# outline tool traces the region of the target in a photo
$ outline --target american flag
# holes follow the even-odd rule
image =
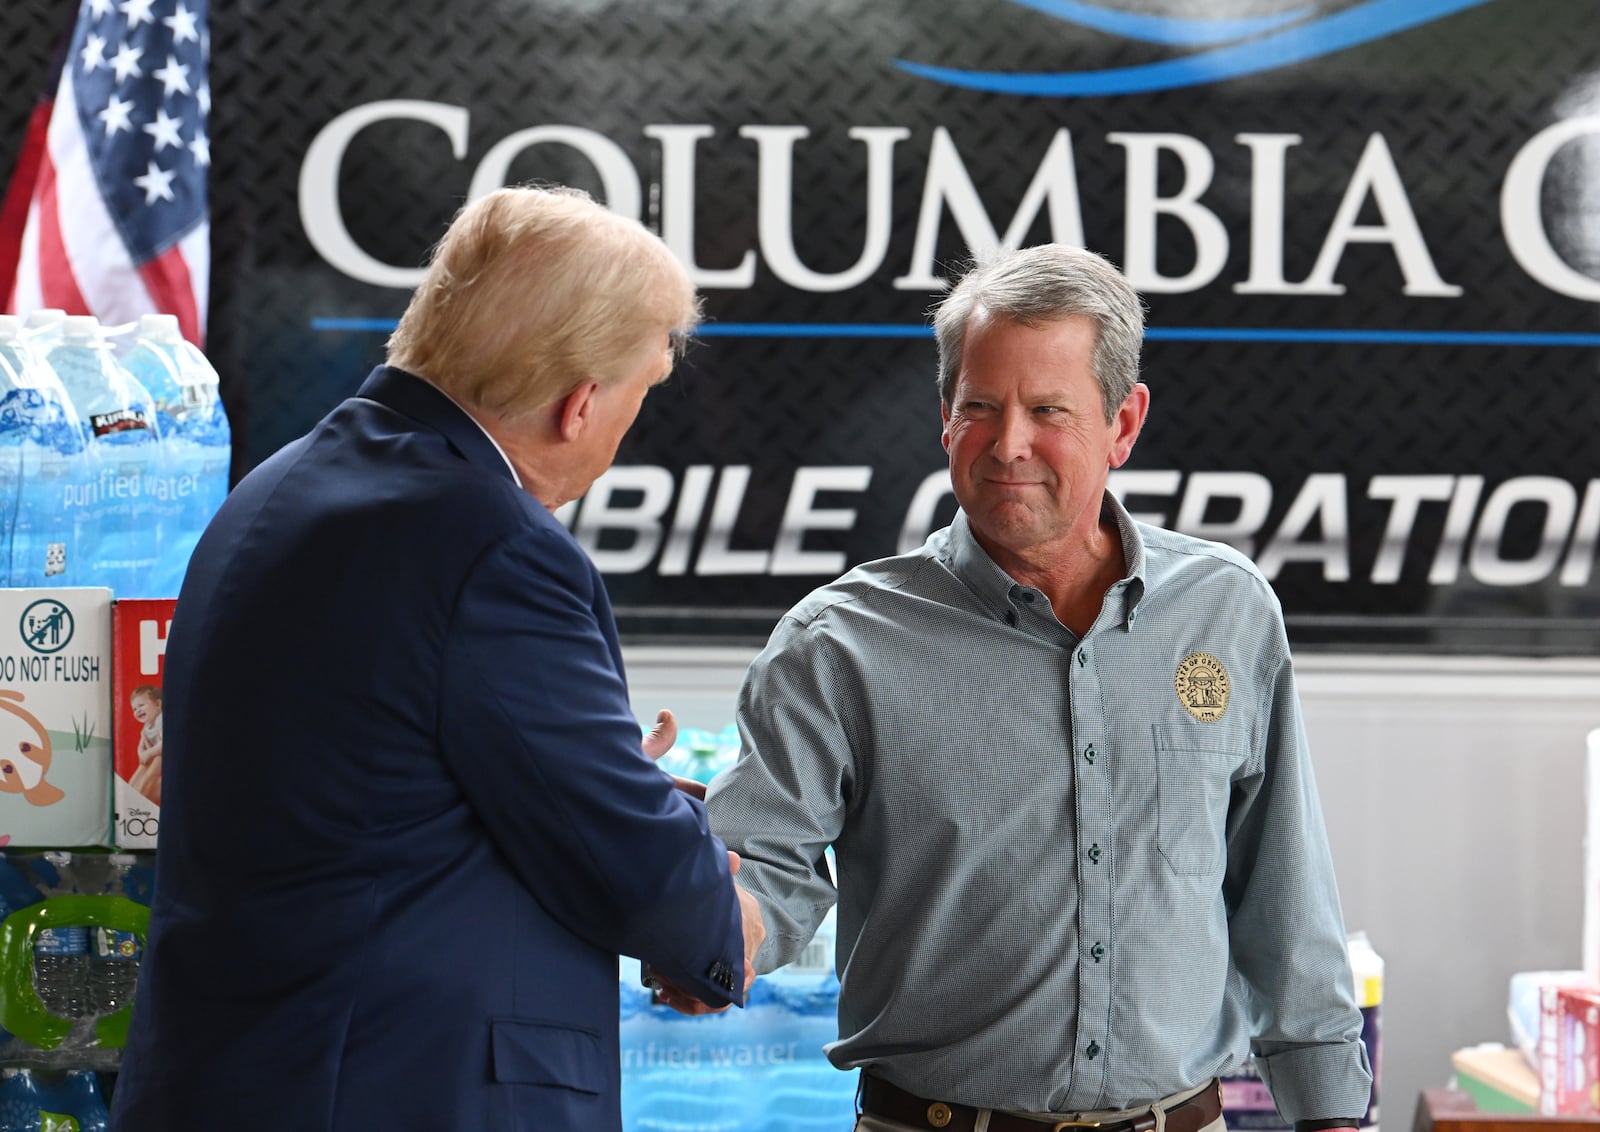
[[[94,314],[107,324],[126,323],[145,313],[175,314],[186,339],[204,346],[210,259],[207,190],[209,112],[207,0],[82,0],[53,100],[36,110],[0,219],[0,271],[12,256],[16,265],[6,310],[24,315],[41,308],[62,308],[70,314]]]

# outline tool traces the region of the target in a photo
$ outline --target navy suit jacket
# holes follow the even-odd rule
[[[163,808],[152,924],[112,1118],[119,1132],[507,1129],[594,1132],[619,1128],[618,953],[640,957],[714,1005],[738,998],[743,969],[741,918],[723,844],[709,833],[704,812],[641,753],[608,598],[593,563],[544,507],[516,486],[507,463],[471,418],[430,384],[383,366],[309,434],[258,466],[232,493],[194,551],[166,651]]]

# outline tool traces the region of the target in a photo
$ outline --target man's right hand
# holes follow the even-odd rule
[[[755,897],[739,885],[734,884],[740,905],[745,951],[745,973],[744,990],[747,994],[756,977],[753,960],[767,933],[759,904]],[[701,1015],[728,1010],[727,1006],[711,1007],[658,973],[651,970],[650,975],[655,984],[657,1001],[680,1013],[688,1015]],[[737,874],[740,867],[740,857],[730,849],[728,853],[731,874]]]
[[[741,886],[735,884],[741,911],[745,952],[745,979],[744,988],[747,993],[756,977],[753,961],[765,938],[766,932],[763,915],[759,903],[754,896]],[[740,865],[740,857],[730,849],[728,853],[730,862],[730,872],[737,875]]]

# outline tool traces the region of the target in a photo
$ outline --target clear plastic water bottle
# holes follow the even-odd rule
[[[141,316],[135,342],[122,359],[123,367],[147,389],[153,399],[166,460],[167,480],[160,486],[158,504],[172,504],[162,509],[160,558],[151,584],[165,596],[176,596],[195,544],[227,494],[231,453],[231,437],[228,420],[220,399],[218,375],[202,353],[182,337],[176,316],[155,314]]]
[[[136,935],[104,927],[94,927],[90,933],[90,954],[87,979],[87,1001],[89,1013],[100,1015],[113,1013],[132,1002],[140,968],[142,948]]]
[[[97,925],[89,931],[90,955],[87,986],[87,1001],[90,1014],[101,1015],[113,1013],[132,1002],[142,957],[142,948],[138,936],[129,932]],[[104,893],[109,896],[128,896],[130,874],[138,860],[130,853],[109,854],[105,861],[109,868]]]
[[[0,316],[0,571],[0,575],[10,580],[12,541],[21,500],[24,453],[33,415],[29,387],[25,374],[28,358],[19,336],[21,322],[14,316]]]
[[[0,529],[0,560],[6,585],[21,587],[73,585],[76,560],[74,517],[66,501],[85,487],[87,455],[76,408],[24,334],[21,321],[15,316],[0,316],[0,470]]]
[[[6,1068],[0,1071],[0,1132],[41,1132],[40,1099],[31,1071],[24,1068]]]
[[[57,1017],[72,1019],[88,1015],[89,930],[81,925],[39,929],[34,939],[33,971],[35,991],[46,1010]]]
[[[164,458],[150,394],[114,358],[94,316],[69,316],[63,323],[60,341],[47,350],[46,361],[69,395],[80,416],[92,477],[79,497],[71,500],[86,521],[78,527],[79,552],[84,560],[79,583],[111,586],[119,598],[166,597],[151,588],[159,541],[154,483],[163,478]]]

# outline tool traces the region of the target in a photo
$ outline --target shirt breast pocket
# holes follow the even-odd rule
[[[1240,761],[1234,753],[1215,746],[1206,746],[1153,728],[1157,768],[1157,847],[1172,872],[1180,876],[1221,878],[1226,861],[1226,825],[1233,773]]]

